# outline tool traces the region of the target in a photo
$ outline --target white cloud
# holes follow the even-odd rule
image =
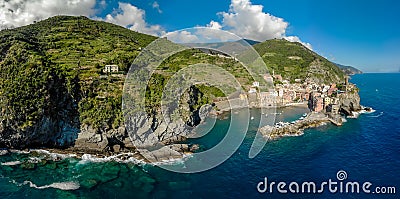
[[[240,37],[236,35],[226,31],[221,30],[214,26],[215,27],[197,27],[195,33],[200,39],[200,42],[207,43],[214,42],[221,42],[236,41],[241,39]]]
[[[222,29],[222,25],[219,23],[212,20],[209,24],[208,23],[206,27],[214,29],[218,29],[218,30]]]
[[[162,11],[162,9],[161,11],[160,6],[156,0],[154,3],[153,1],[152,7],[157,10],[161,15]]]
[[[171,32],[165,35],[165,37],[169,40],[176,43],[191,43],[196,42],[200,39],[197,36],[188,31],[184,30],[183,31],[179,31]]]
[[[102,8],[104,8],[108,5],[107,4],[105,0],[101,0],[100,3],[99,3]]]
[[[299,37],[295,36],[285,36],[284,39],[288,40],[286,41],[294,42],[298,42],[300,43],[306,47],[311,50],[313,50],[312,47],[312,45],[311,44],[306,42],[302,42]]]
[[[17,27],[25,25],[57,15],[69,15],[80,16],[78,15],[91,16],[95,14],[96,0],[32,0],[9,0],[7,1],[3,1],[0,4],[0,29]]]
[[[284,21],[284,19],[274,16],[268,13],[263,12],[263,5],[254,5],[248,0],[232,0],[230,7],[229,12],[224,12],[218,13],[223,17],[222,24],[223,28],[232,32],[240,36],[245,38],[259,41],[263,41],[269,39],[278,38],[282,38],[285,34],[288,23]]]
[[[159,25],[149,25],[145,20],[145,11],[134,6],[128,3],[123,3],[119,2],[119,9],[115,11],[111,14],[106,15],[105,19],[102,19],[105,21],[123,26],[128,28],[132,30],[147,34],[158,36],[165,34],[165,32],[163,28]]]
[[[276,38],[279,39],[283,38],[291,42],[298,42],[312,50],[312,44],[301,41],[298,36],[286,36],[286,31],[289,25],[289,23],[282,18],[277,17],[263,11],[263,5],[253,5],[250,0],[231,0],[230,8],[228,12],[223,12],[217,13],[222,16],[222,24],[216,21],[212,21],[208,24],[206,26],[213,29],[220,29],[229,31],[241,37],[258,41],[263,41]]]

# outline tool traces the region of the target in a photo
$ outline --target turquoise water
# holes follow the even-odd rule
[[[256,185],[266,177],[272,181],[299,182],[310,181],[321,182],[330,179],[336,179],[336,173],[340,170],[347,171],[348,180],[355,181],[369,181],[375,186],[395,186],[400,192],[400,150],[400,124],[398,116],[400,112],[399,102],[400,84],[400,74],[365,74],[353,76],[351,81],[357,84],[361,88],[360,93],[363,105],[373,107],[377,112],[362,115],[357,119],[349,119],[343,127],[337,127],[330,124],[313,129],[306,130],[304,135],[299,137],[289,137],[269,142],[258,156],[253,159],[248,159],[248,153],[257,129],[257,118],[251,121],[250,126],[243,143],[233,156],[221,165],[211,170],[195,174],[179,174],[167,171],[153,165],[139,165],[132,163],[98,162],[83,161],[73,158],[67,158],[60,161],[38,161],[38,159],[50,159],[46,155],[33,153],[27,154],[19,154],[13,153],[0,156],[0,163],[18,161],[23,163],[12,166],[2,165],[0,171],[0,198],[347,198],[400,198],[394,194],[385,195],[345,194],[331,194],[327,192],[320,194],[300,194],[258,193]],[[224,133],[230,122],[229,118],[224,120],[218,120],[212,132],[199,139],[188,141],[199,143],[205,149],[212,147],[224,137]],[[290,121],[299,118],[306,110],[289,108],[277,110],[283,114],[278,116],[278,120]],[[62,190],[58,187],[57,182],[69,182],[69,188],[79,185],[77,190]],[[252,115],[258,115],[256,110],[252,110]],[[239,125],[243,121],[233,121]]]

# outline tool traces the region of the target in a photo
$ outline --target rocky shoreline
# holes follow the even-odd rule
[[[315,128],[321,126],[331,123],[337,126],[341,126],[346,120],[339,115],[329,115],[322,113],[311,112],[307,114],[307,116],[298,120],[289,123],[289,122],[284,123],[284,122],[277,123],[275,126],[269,126],[269,125],[259,128],[259,132],[267,139],[271,139],[272,140],[284,137],[293,136],[300,136],[304,134],[304,130],[311,128]],[[364,107],[360,110],[352,113],[352,115],[347,117],[356,119],[360,114],[365,113],[372,113],[375,111],[369,107]]]
[[[332,122],[332,119],[321,113],[309,113],[304,119],[300,119],[296,121],[289,123],[284,123],[282,122],[278,123],[274,126],[265,126],[260,128],[259,131],[266,139],[273,139],[271,140],[277,139],[282,137],[293,136],[298,136],[303,135],[304,130],[309,128],[313,128]]]
[[[180,159],[195,152],[199,149],[198,145],[181,144],[192,132],[185,123],[180,124],[172,122],[168,123],[164,123],[160,115],[154,115],[155,118],[141,117],[143,116],[133,118],[139,125],[138,129],[143,133],[139,133],[140,139],[146,143],[151,144],[152,140],[148,138],[149,132],[154,132],[159,138],[153,137],[159,141],[158,147],[146,148],[147,147],[137,148],[136,144],[132,142],[132,138],[124,126],[114,129],[95,129],[90,126],[82,125],[78,128],[74,128],[64,125],[68,123],[56,124],[61,128],[56,128],[46,129],[45,133],[34,133],[24,138],[29,132],[14,134],[9,137],[2,137],[2,142],[6,144],[0,147],[21,150],[32,148],[45,149],[52,152],[63,154],[75,154],[79,159],[88,154],[98,158],[117,157],[124,159],[134,158],[134,159],[146,162],[158,162],[167,161],[173,159]],[[340,126],[342,122],[338,115],[330,116],[323,114],[317,117],[314,113],[306,117],[306,119],[281,128],[264,127],[260,129],[264,136],[274,139],[286,136],[294,136],[301,135],[304,129],[321,125],[330,122]],[[238,101],[237,106],[216,110],[210,106],[206,106],[190,113],[190,121],[195,121],[202,122],[207,116],[216,116],[223,119],[229,111],[243,107]],[[357,92],[347,95],[340,99],[340,112],[348,116],[353,115],[352,112],[361,110],[360,99]],[[16,141],[21,142],[24,140],[28,141],[24,145],[8,144]],[[289,106],[305,106],[306,104],[294,104]],[[53,129],[56,134],[49,131]],[[192,98],[189,94],[188,100]],[[45,129],[43,124],[41,129]],[[270,108],[278,108],[276,107],[267,107]]]
[[[33,153],[37,155],[37,153],[46,155],[52,158],[52,160],[59,160],[70,157],[96,162],[110,161],[121,162],[133,162],[139,164],[154,164],[179,160],[192,155],[194,153],[199,150],[200,146],[196,144],[172,144],[166,145],[157,150],[151,151],[147,151],[143,149],[129,148],[130,149],[123,148],[119,151],[107,151],[91,150],[74,147],[63,149],[52,148],[30,149],[19,150],[11,149],[2,149],[0,155],[4,155],[8,153]],[[337,125],[341,125],[343,123],[337,124],[332,118],[325,114],[311,112],[306,115],[308,116],[292,122],[282,122],[278,123],[274,126],[265,126],[260,128],[259,131],[267,140],[274,140],[285,137],[294,136],[300,136],[304,134],[304,130],[311,128],[315,128],[330,123]],[[218,117],[220,119],[225,119],[225,116],[229,111],[219,112],[214,111],[209,115]],[[368,107],[364,108],[357,114],[373,112],[374,110]]]

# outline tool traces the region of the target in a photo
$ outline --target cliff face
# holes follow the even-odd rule
[[[200,106],[199,102],[203,95],[201,91],[194,86],[192,86],[187,90],[185,91],[180,101],[179,108],[175,110],[168,106],[164,107],[164,110],[168,116],[166,117],[162,114],[160,109],[148,115],[134,115],[127,121],[131,123],[126,126],[129,128],[131,127],[135,129],[127,129],[131,132],[135,132],[131,136],[135,145],[143,148],[155,146],[158,142],[166,145],[174,143],[174,142],[183,140],[191,134],[193,129],[205,119],[212,108],[210,105]]]
[[[348,116],[352,116],[354,114],[351,112],[356,111],[361,111],[360,98],[358,91],[354,90],[356,91],[351,92],[347,92],[347,93],[342,95],[339,97],[340,105],[340,112],[341,112]]]
[[[55,69],[50,66],[46,61],[28,54],[27,52],[15,50],[9,53],[0,63],[1,70],[0,75],[1,80],[0,85],[0,147],[22,148],[47,146],[50,147],[67,147],[74,143],[79,131],[80,125],[77,100],[78,96],[76,92],[80,89],[78,83],[69,91],[66,86],[67,82],[66,78]],[[29,64],[23,63],[25,58]],[[15,61],[21,64],[13,65]],[[24,45],[22,42],[16,45]],[[70,83],[74,84],[74,79]],[[40,62],[35,64],[32,62]]]

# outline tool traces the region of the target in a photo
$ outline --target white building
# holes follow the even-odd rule
[[[279,97],[283,97],[284,93],[284,90],[283,89],[279,89],[278,94]]]
[[[249,93],[248,91],[249,94],[256,93],[257,92],[256,88],[250,88]]]
[[[259,82],[253,82],[252,86],[255,87],[259,87],[260,86]]]
[[[104,69],[103,70],[104,73],[115,73],[119,72],[119,68],[118,65],[106,65]]]

